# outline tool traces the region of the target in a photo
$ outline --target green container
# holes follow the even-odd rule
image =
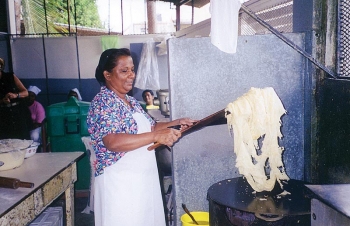
[[[90,102],[79,101],[74,97],[70,97],[69,101],[55,104],[48,106],[46,110],[47,120],[47,130],[50,141],[51,151],[54,152],[70,152],[81,151],[85,153],[84,157],[77,162],[77,181],[75,184],[75,190],[88,190],[90,185],[90,166],[89,157],[86,152],[86,148],[81,139],[84,136],[89,136],[86,120]]]

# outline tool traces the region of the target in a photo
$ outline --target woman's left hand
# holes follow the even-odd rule
[[[179,118],[181,119],[177,119],[179,120],[179,124],[177,125],[181,125],[180,131],[181,131],[191,126],[197,122],[198,122],[198,120],[194,120],[189,118]]]
[[[198,122],[198,120],[194,120],[189,118],[179,118],[181,119],[177,119],[170,122],[157,122],[154,128],[155,131],[167,128],[173,128],[176,126],[180,125],[180,128],[176,128],[180,130],[180,132],[193,125],[197,122]]]

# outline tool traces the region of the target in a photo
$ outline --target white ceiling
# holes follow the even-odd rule
[[[268,8],[275,5],[278,5],[285,2],[289,2],[291,0],[250,0],[244,3],[244,5],[248,7],[253,11],[259,11],[259,10]],[[210,1],[210,0],[163,0],[161,1],[171,2],[175,4],[179,2],[181,4],[192,6],[192,1],[193,1],[194,8],[195,7],[200,8],[205,5],[211,2]]]

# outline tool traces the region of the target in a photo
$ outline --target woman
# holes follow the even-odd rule
[[[33,141],[36,142],[41,143],[41,127],[43,122],[45,118],[45,110],[41,103],[40,104],[37,100],[36,102],[36,97],[41,91],[38,87],[34,86],[29,86],[28,91],[28,97],[27,101],[28,107],[31,113],[32,125],[30,132],[30,136]]]
[[[95,168],[95,202],[94,210],[96,226],[166,226],[155,155],[154,151],[148,151],[147,147],[156,142],[170,146],[180,138],[181,134],[179,130],[171,129],[166,127],[178,125],[185,127],[192,125],[195,121],[187,118],[180,119],[165,123],[156,123],[142,108],[136,99],[126,94],[132,89],[135,76],[133,60],[128,49],[110,49],[103,52],[96,70],[96,78],[102,85],[100,92],[92,100],[87,119],[88,127],[96,157]]]
[[[30,112],[23,100],[28,96],[28,91],[22,83],[18,78],[13,72],[4,72],[4,60],[0,58],[0,139],[30,139],[29,131],[31,124]]]

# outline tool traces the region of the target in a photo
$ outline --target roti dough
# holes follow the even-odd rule
[[[245,177],[253,189],[258,192],[265,191],[270,191],[275,187],[276,180],[283,189],[282,180],[290,180],[285,172],[284,165],[282,161],[282,157],[283,147],[280,147],[278,141],[283,136],[280,130],[281,124],[281,118],[286,112],[281,101],[272,87],[262,88],[252,88],[245,94],[230,104],[225,108],[229,131],[233,132],[234,144],[234,151],[236,155],[236,166],[241,174]]]

